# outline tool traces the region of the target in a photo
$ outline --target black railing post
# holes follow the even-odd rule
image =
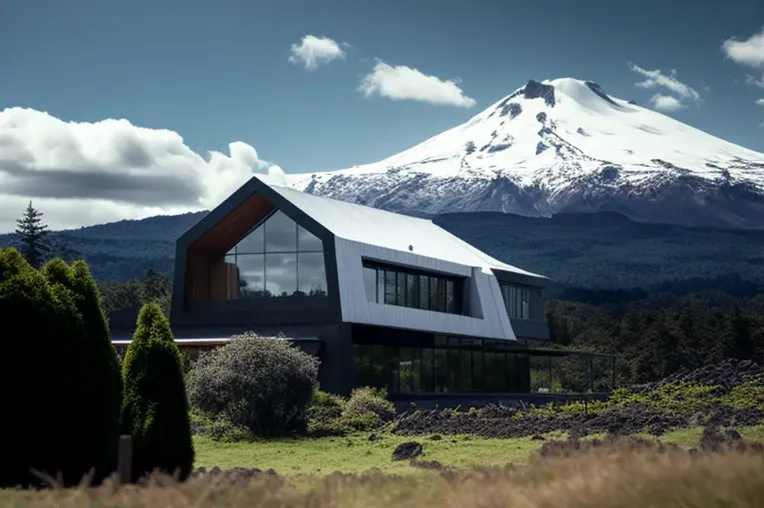
[[[120,484],[127,484],[132,482],[132,454],[133,450],[132,443],[132,435],[121,435],[119,440],[118,457],[118,475]]]

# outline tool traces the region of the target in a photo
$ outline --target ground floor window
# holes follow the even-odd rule
[[[475,339],[361,325],[354,325],[353,330],[355,379],[356,386],[371,386],[387,388],[389,394],[466,393],[544,393],[573,394],[611,391],[614,387],[613,358],[603,356],[588,356],[579,352],[562,352],[530,347],[522,342]]]
[[[492,348],[476,340],[441,336],[432,336],[431,344],[414,343],[407,345],[401,344],[355,343],[356,385],[384,387],[392,394],[404,393],[525,393],[530,391],[530,367],[529,358],[526,354]]]

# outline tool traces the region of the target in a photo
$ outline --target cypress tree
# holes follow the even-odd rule
[[[122,393],[122,379],[116,353],[112,346],[106,317],[101,306],[100,297],[95,283],[85,262],[80,260],[70,266],[58,258],[47,263],[41,270],[50,284],[59,285],[71,292],[71,297],[83,324],[66,352],[66,357],[58,360],[65,363],[69,379],[76,382],[70,397],[69,414],[73,415],[69,421],[67,442],[72,446],[71,468],[74,482],[79,481],[82,475],[94,468],[94,482],[99,482],[114,471],[116,465]]]
[[[42,218],[43,214],[35,209],[30,201],[21,219],[17,220],[17,228],[15,232],[19,237],[22,253],[32,267],[39,268],[43,261],[44,251],[43,239],[48,232],[47,225],[42,223]]]
[[[124,390],[122,413],[122,433],[133,435],[133,479],[137,480],[145,474],[157,470],[171,474],[179,474],[179,479],[186,479],[193,465],[194,455],[181,355],[175,342],[168,321],[157,304],[151,303],[143,306],[138,316],[136,332],[126,352],[122,367]]]
[[[82,334],[83,321],[76,307],[73,293],[60,284],[51,284],[42,273],[34,269],[16,249],[0,249],[0,315],[11,317],[19,326],[6,328],[11,346],[6,352],[0,374],[0,399],[4,404],[3,429],[0,433],[0,448],[4,456],[0,463],[0,486],[26,485],[39,483],[39,479],[32,474],[32,470],[42,471],[54,476],[61,474],[65,482],[78,482],[88,470],[77,466],[68,434],[69,429],[76,426],[79,418],[88,418],[72,411],[72,404],[82,386],[79,382],[80,374],[68,364],[67,359],[75,355],[74,350]],[[87,458],[84,450],[74,450],[81,455],[76,460]]]

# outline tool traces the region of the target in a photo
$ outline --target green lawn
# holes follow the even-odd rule
[[[416,440],[423,444],[424,452],[420,460],[435,460],[445,465],[460,468],[490,465],[525,464],[532,453],[540,447],[543,441],[534,441],[529,438],[513,439],[484,439],[465,436],[445,436],[440,440],[431,440],[427,436],[403,437],[382,433],[376,441],[368,440],[368,434],[339,438],[288,439],[240,443],[219,443],[205,437],[195,437],[196,466],[229,468],[234,467],[257,467],[261,469],[271,468],[283,475],[325,475],[336,471],[345,472],[360,472],[376,468],[388,473],[411,474],[422,470],[412,467],[405,461],[395,462],[391,460],[392,450],[403,441]],[[672,432],[662,437],[663,441],[689,447],[697,444],[702,433],[702,428]],[[764,442],[764,425],[739,429],[744,438]],[[564,438],[565,434],[551,434],[546,438]]]
[[[542,442],[529,439],[483,439],[466,436],[445,436],[440,440],[432,440],[427,437],[404,437],[382,433],[376,441],[370,441],[367,434],[344,437],[272,440],[249,443],[219,443],[204,437],[195,437],[196,466],[228,468],[238,466],[265,469],[271,468],[282,474],[328,474],[336,471],[345,472],[359,472],[375,468],[390,473],[410,473],[421,470],[411,467],[406,461],[391,461],[391,455],[395,447],[402,442],[416,440],[423,444],[422,460],[434,460],[446,465],[462,468],[480,465],[503,465],[509,463],[524,463]]]

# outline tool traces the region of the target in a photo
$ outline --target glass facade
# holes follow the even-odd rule
[[[386,388],[390,394],[455,393],[530,393],[530,365],[528,355],[522,352],[513,351],[514,344],[504,341],[494,341],[471,339],[401,330],[391,332],[372,327],[356,325],[353,329],[355,354],[356,386],[373,386]]]
[[[509,318],[530,319],[530,288],[518,285],[505,283],[500,283],[500,286],[504,302]]]
[[[441,312],[461,314],[463,283],[463,279],[415,270],[364,260],[364,282],[367,299],[372,302]]]
[[[222,262],[213,268],[213,286],[217,287],[218,298],[231,299],[241,299],[263,297],[312,296],[326,296],[326,276],[322,241],[280,211],[276,211],[257,226],[226,254]]]

